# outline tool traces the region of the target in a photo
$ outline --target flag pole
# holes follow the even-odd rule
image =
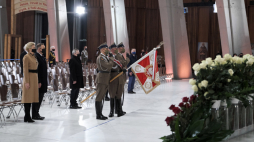
[[[163,41],[158,44],[160,45],[158,45],[154,48],[153,49],[153,50],[148,53],[144,56],[134,63],[128,68],[126,70],[130,69],[133,65],[136,65],[134,64],[139,62],[148,56],[150,52],[152,52],[161,48],[162,45],[164,44]],[[83,100],[80,102],[82,103],[89,99],[91,97],[96,94],[96,91],[94,92],[93,93]],[[123,72],[122,72],[117,75],[117,76],[110,80],[110,82],[114,81],[114,80],[123,74]]]

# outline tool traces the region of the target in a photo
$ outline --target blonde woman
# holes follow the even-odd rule
[[[30,114],[31,103],[34,103],[39,102],[38,88],[40,87],[38,84],[38,72],[37,70],[38,64],[37,60],[35,56],[36,51],[34,42],[29,42],[28,44],[27,42],[25,49],[27,52],[23,59],[23,73],[24,75],[22,93],[22,103],[24,103],[25,113],[24,122],[28,122],[30,123],[34,122],[31,117]]]

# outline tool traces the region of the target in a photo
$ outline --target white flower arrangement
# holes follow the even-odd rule
[[[201,86],[205,88],[207,88],[208,84],[208,81],[207,80],[203,80],[201,83]]]
[[[200,67],[199,63],[196,63],[195,65],[194,63],[193,70],[198,72],[199,70],[200,72]]]
[[[198,88],[197,85],[193,85],[192,88],[194,91],[194,92],[198,92]]]
[[[194,79],[190,79],[189,82],[189,84],[194,85],[196,84],[196,80]]]

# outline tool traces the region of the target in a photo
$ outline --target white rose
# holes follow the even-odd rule
[[[225,53],[224,58],[226,61],[230,61],[232,57],[230,54],[226,54]]]
[[[189,84],[194,85],[196,84],[196,80],[194,79],[190,79],[189,82]]]
[[[198,86],[201,90],[202,84],[201,83],[198,83]]]
[[[193,85],[192,88],[194,91],[194,92],[198,92],[198,88],[197,85]]]
[[[206,64],[208,65],[212,65],[213,64],[212,57],[211,59],[210,57],[206,59]]]
[[[206,92],[204,94],[205,99],[206,97],[206,96],[210,93]],[[209,99],[208,97],[207,99]]]
[[[220,57],[222,56],[218,55],[217,54],[215,61],[215,62],[219,64],[223,64],[225,61],[226,60]]]
[[[195,65],[194,63],[193,70],[195,71],[199,71],[200,70],[200,66],[197,62]]]
[[[249,54],[245,54],[243,57],[244,60],[248,59],[252,56]]]
[[[233,63],[237,63],[237,61],[239,57],[235,56],[232,58]]]
[[[254,59],[251,58],[250,57],[246,63],[248,66],[252,66],[254,62]]]
[[[228,82],[231,82],[231,79],[228,79]]]
[[[237,58],[236,64],[237,62],[237,64],[241,64],[245,61],[244,60],[243,58]]]
[[[208,84],[208,81],[207,80],[203,80],[201,83],[201,86],[205,88],[207,88]]]
[[[233,76],[234,72],[232,69],[229,69],[228,72],[230,75],[231,76]]]
[[[198,71],[194,71],[194,74],[197,76],[199,72]]]
[[[205,61],[201,61],[203,62],[200,64],[200,69],[206,69],[206,65],[207,66]]]

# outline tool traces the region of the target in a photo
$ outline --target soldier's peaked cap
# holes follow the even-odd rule
[[[102,44],[98,47],[99,50],[103,48],[108,48],[108,46],[106,42]]]
[[[109,46],[109,49],[116,48],[117,46],[114,42],[113,44]]]
[[[124,47],[123,43],[122,42],[119,44],[118,45],[117,47],[119,47],[117,48]]]

